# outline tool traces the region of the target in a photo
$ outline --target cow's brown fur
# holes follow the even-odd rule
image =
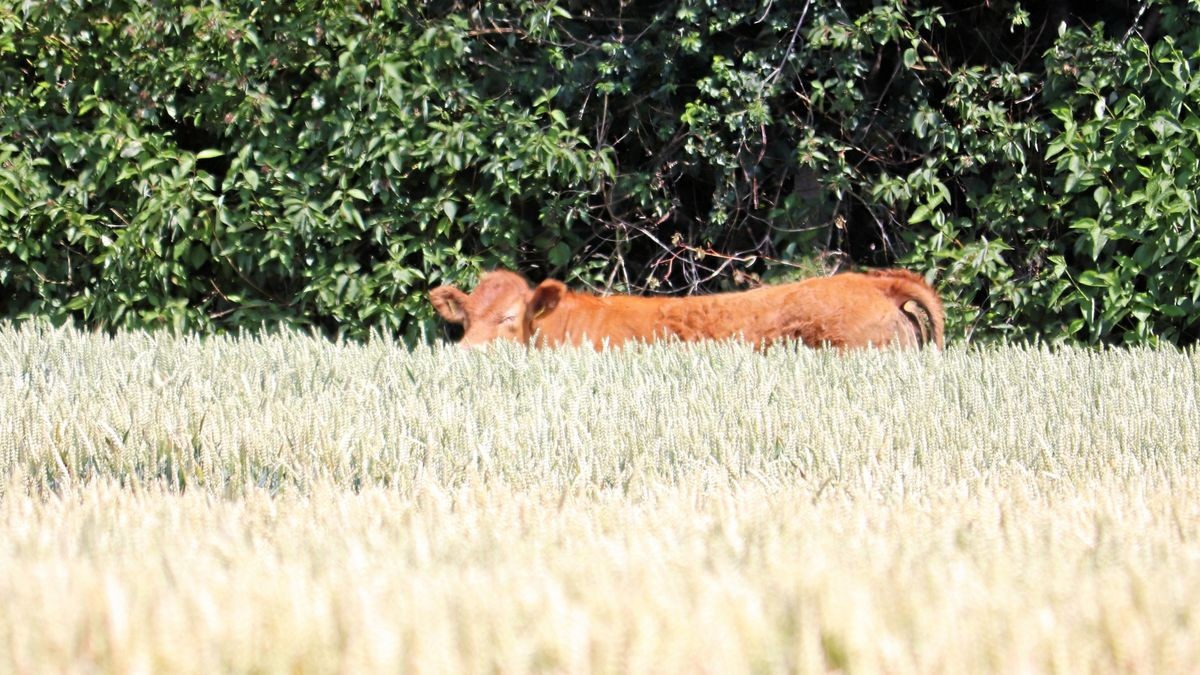
[[[749,291],[685,297],[600,296],[568,290],[559,280],[546,280],[533,289],[522,276],[501,269],[484,275],[471,295],[446,285],[430,291],[431,301],[446,320],[464,324],[463,346],[474,346],[499,338],[535,342],[540,346],[589,344],[599,350],[605,344],[616,346],[632,340],[649,341],[671,337],[687,341],[740,338],[760,345],[791,337],[812,346],[827,345],[843,348],[896,346],[917,347],[931,343],[942,348],[944,316],[941,301],[922,277],[904,270],[875,270],[864,274],[848,273],[759,288]]]

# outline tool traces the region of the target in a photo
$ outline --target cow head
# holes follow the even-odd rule
[[[428,296],[437,311],[447,322],[464,325],[464,334],[459,344],[465,348],[475,347],[497,339],[527,341],[529,337],[526,327],[527,308],[533,293],[528,282],[518,274],[503,270],[497,270],[483,275],[473,292],[468,294],[453,286],[440,286],[431,290]]]

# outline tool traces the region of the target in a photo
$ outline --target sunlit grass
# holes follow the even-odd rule
[[[137,333],[102,335],[24,325],[0,329],[0,672],[826,672],[1180,672],[1200,660],[1200,360],[1194,351],[1005,349],[850,353],[778,348],[761,355],[741,345],[662,345],[611,352],[405,348],[388,340],[340,345],[293,333],[257,338],[183,338]]]

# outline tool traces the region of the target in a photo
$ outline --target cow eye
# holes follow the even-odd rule
[[[510,323],[515,321],[515,315],[506,315],[501,318],[501,323]]]

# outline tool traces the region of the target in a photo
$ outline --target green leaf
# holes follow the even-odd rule
[[[559,242],[549,250],[547,256],[551,265],[557,268],[565,267],[570,262],[571,256],[571,249],[563,242]]]
[[[1113,280],[1111,272],[1103,273],[1089,269],[1080,273],[1078,277],[1078,282],[1083,285],[1093,287],[1106,287],[1111,285]]]

